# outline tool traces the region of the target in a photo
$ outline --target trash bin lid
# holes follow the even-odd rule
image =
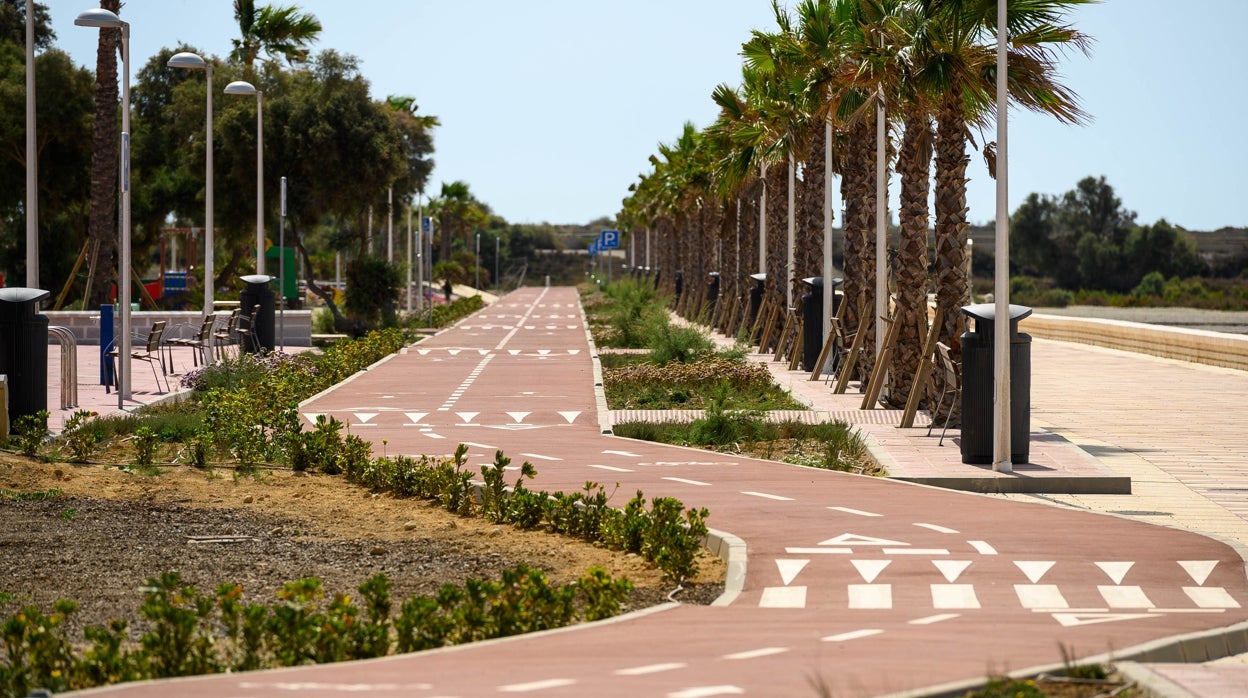
[[[803,278],[802,282],[813,287],[820,288],[823,286],[823,279],[820,275],[819,277],[811,277]]]
[[[714,277],[718,277],[720,276],[720,272],[716,271],[708,272],[708,276]]]
[[[962,311],[968,316],[991,322],[995,321],[996,317],[996,303],[981,303],[962,307]],[[1010,304],[1009,309],[1010,321],[1015,322],[1029,316],[1033,311],[1032,307]]]
[[[756,281],[763,282],[766,280],[767,275],[764,271],[764,273],[757,273],[749,275],[749,279],[750,278]]]
[[[35,288],[21,287],[8,287],[4,288],[0,288],[0,302],[19,304],[24,304],[37,302],[50,296],[50,291]]]
[[[843,278],[839,277],[835,277],[831,279],[831,281],[834,288],[843,284]]]

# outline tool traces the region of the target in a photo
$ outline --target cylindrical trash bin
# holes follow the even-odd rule
[[[806,371],[813,371],[822,349],[823,341],[823,310],[824,306],[822,277],[809,277],[802,279],[805,291],[800,300],[802,309],[803,327],[802,369]]]
[[[254,274],[241,277],[246,286],[240,294],[240,316],[250,318],[256,309],[254,324],[250,329],[253,343],[249,346],[244,345],[243,349],[258,353],[271,352],[275,349],[275,292],[268,286],[276,277],[260,274]]]
[[[12,287],[0,289],[0,374],[6,374],[9,387],[9,416],[12,421],[47,409],[47,351],[49,320],[47,316],[35,313],[37,303],[50,295],[49,291],[33,288]]]
[[[679,301],[682,295],[683,289],[683,270],[676,270],[674,280],[675,299]]]
[[[962,413],[961,444],[962,462],[969,464],[992,464],[995,455],[993,442],[995,341],[994,336],[996,304],[979,304],[963,307],[962,311],[975,321],[975,328],[961,335],[962,367]],[[1032,313],[1032,308],[1010,304],[1010,434],[1012,463],[1027,463],[1029,459],[1030,403],[1030,335],[1018,333],[1018,322]]]
[[[749,312],[745,324],[746,329],[752,328],[756,321],[760,310],[765,285],[766,273],[758,273],[748,276],[753,283],[749,291]]]

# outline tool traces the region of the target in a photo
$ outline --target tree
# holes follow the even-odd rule
[[[439,197],[431,202],[431,210],[439,219],[438,233],[441,241],[439,261],[448,261],[452,259],[452,244],[458,235],[463,237],[462,249],[471,250],[468,238],[476,227],[488,221],[489,209],[472,194],[467,183],[461,180],[449,183],[443,183]]]
[[[290,65],[296,65],[306,62],[309,56],[309,46],[319,39],[322,26],[318,19],[310,13],[300,13],[296,6],[281,7],[268,5],[257,8],[253,0],[234,0],[235,18],[239,22],[240,38],[232,40],[233,48],[230,59],[244,66],[246,75],[253,75],[255,62],[263,52],[269,60],[283,60]]]
[[[84,308],[94,308],[109,301],[109,283],[117,281],[115,260],[117,255],[118,155],[117,121],[118,107],[117,59],[120,48],[120,28],[100,28],[99,33],[95,82],[95,103],[92,139],[91,189],[88,234],[90,242],[88,254],[90,283],[87,289]],[[116,13],[120,12],[120,0],[101,0],[100,7]]]

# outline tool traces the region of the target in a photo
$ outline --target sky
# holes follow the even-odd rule
[[[316,15],[325,29],[313,50],[332,49],[356,56],[376,98],[394,94],[415,96],[422,113],[437,115],[435,166],[427,191],[436,195],[442,182],[465,180],[476,197],[512,223],[586,223],[601,216],[614,216],[660,142],[674,142],[686,120],[705,128],[718,114],[710,95],[716,84],[740,85],[741,45],[754,29],[774,28],[770,0],[529,0],[293,0],[302,10]],[[1095,40],[1090,57],[1074,51],[1064,56],[1059,71],[1094,120],[1088,127],[1068,126],[1022,111],[1011,112],[1009,123],[1009,207],[1012,212],[1031,192],[1060,196],[1085,176],[1103,176],[1141,224],[1164,219],[1193,231],[1248,225],[1248,135],[1242,125],[1248,106],[1243,27],[1248,26],[1248,3],[1243,0],[1195,0],[1178,11],[1172,0],[1108,0],[1073,10],[1069,21]],[[211,55],[226,57],[238,32],[231,0],[125,0],[121,14],[131,25],[132,74],[162,48],[185,43]],[[77,64],[94,69],[97,31],[72,25],[77,12],[96,5],[90,0],[48,0],[57,43]],[[995,218],[995,187],[979,154],[973,152],[968,175],[968,220],[981,224]],[[897,181],[893,181],[890,210],[896,212]]]

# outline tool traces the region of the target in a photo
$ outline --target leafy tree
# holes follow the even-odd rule
[[[490,211],[488,206],[476,199],[466,182],[456,181],[442,184],[440,196],[431,203],[431,209],[438,218],[440,224],[436,232],[441,237],[439,261],[452,261],[453,240],[462,235],[462,249],[467,250],[471,248],[468,240],[474,230],[487,222]]]
[[[397,324],[397,303],[403,282],[398,268],[379,256],[365,255],[353,261],[348,267],[345,307],[349,315],[348,321],[352,335],[361,336],[377,326],[392,327]]]
[[[74,66],[68,55],[58,49],[48,47],[53,35],[47,24],[47,9],[36,3],[36,44],[45,48],[36,55],[37,115],[36,147],[38,164],[40,274],[41,284],[56,293],[62,281],[67,278],[82,244],[87,222],[87,204],[90,187],[90,130],[92,76],[88,71]],[[0,0],[0,268],[13,284],[25,275],[25,176],[26,162],[24,22],[24,5],[18,9],[11,0]]]

